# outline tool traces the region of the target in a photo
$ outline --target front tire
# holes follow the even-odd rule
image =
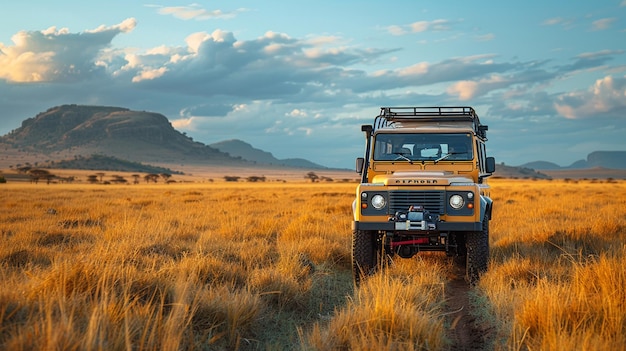
[[[482,275],[488,270],[489,252],[489,220],[486,215],[482,223],[482,231],[473,232],[468,234],[466,237],[466,279],[471,286],[476,285]]]
[[[372,274],[377,270],[379,264],[380,248],[380,244],[377,233],[372,231],[364,231],[354,230],[352,238],[352,263],[354,282],[357,287],[363,279]]]

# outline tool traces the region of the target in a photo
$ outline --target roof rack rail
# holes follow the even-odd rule
[[[390,120],[406,117],[412,118],[427,117],[449,117],[464,116],[477,118],[476,112],[472,107],[464,106],[443,106],[441,107],[381,107],[381,111],[380,115],[385,117]]]
[[[381,107],[381,112],[375,119],[374,126],[374,130],[381,128],[393,128],[395,122],[411,121],[420,122],[472,122],[477,135],[486,139],[487,126],[480,123],[478,116],[473,108],[468,106],[442,106],[440,107]]]

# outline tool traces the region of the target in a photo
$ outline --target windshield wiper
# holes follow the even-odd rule
[[[410,164],[414,164],[412,163],[414,162],[403,154],[401,153],[393,153],[399,157],[396,160],[399,158],[401,158],[407,161],[409,161]]]
[[[442,160],[444,160],[451,156],[452,155],[468,154],[465,152],[449,152],[451,153],[447,153],[434,161],[434,163],[436,163]]]
[[[454,154],[458,154],[459,153],[451,152],[453,153],[448,153],[442,156],[434,161],[435,164],[440,161],[443,160],[447,159],[450,156]]]

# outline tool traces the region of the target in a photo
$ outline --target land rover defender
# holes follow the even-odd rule
[[[356,198],[353,204],[352,263],[354,280],[357,285],[393,257],[410,258],[422,251],[441,251],[465,266],[466,280],[473,286],[487,269],[489,257],[489,225],[493,204],[486,178],[495,171],[495,158],[486,156],[487,126],[481,123],[473,107],[382,107],[373,125],[364,125],[360,128],[366,134],[365,155],[356,159],[356,170],[361,176],[361,181],[356,190]]]

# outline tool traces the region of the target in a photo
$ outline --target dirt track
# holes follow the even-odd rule
[[[448,313],[447,317],[450,328],[449,332],[452,340],[452,344],[449,350],[484,350],[489,349],[489,330],[486,330],[476,323],[476,319],[472,314],[472,308],[469,297],[470,287],[464,279],[464,269],[455,265],[451,270],[451,274],[450,279],[446,287],[447,309]]]

